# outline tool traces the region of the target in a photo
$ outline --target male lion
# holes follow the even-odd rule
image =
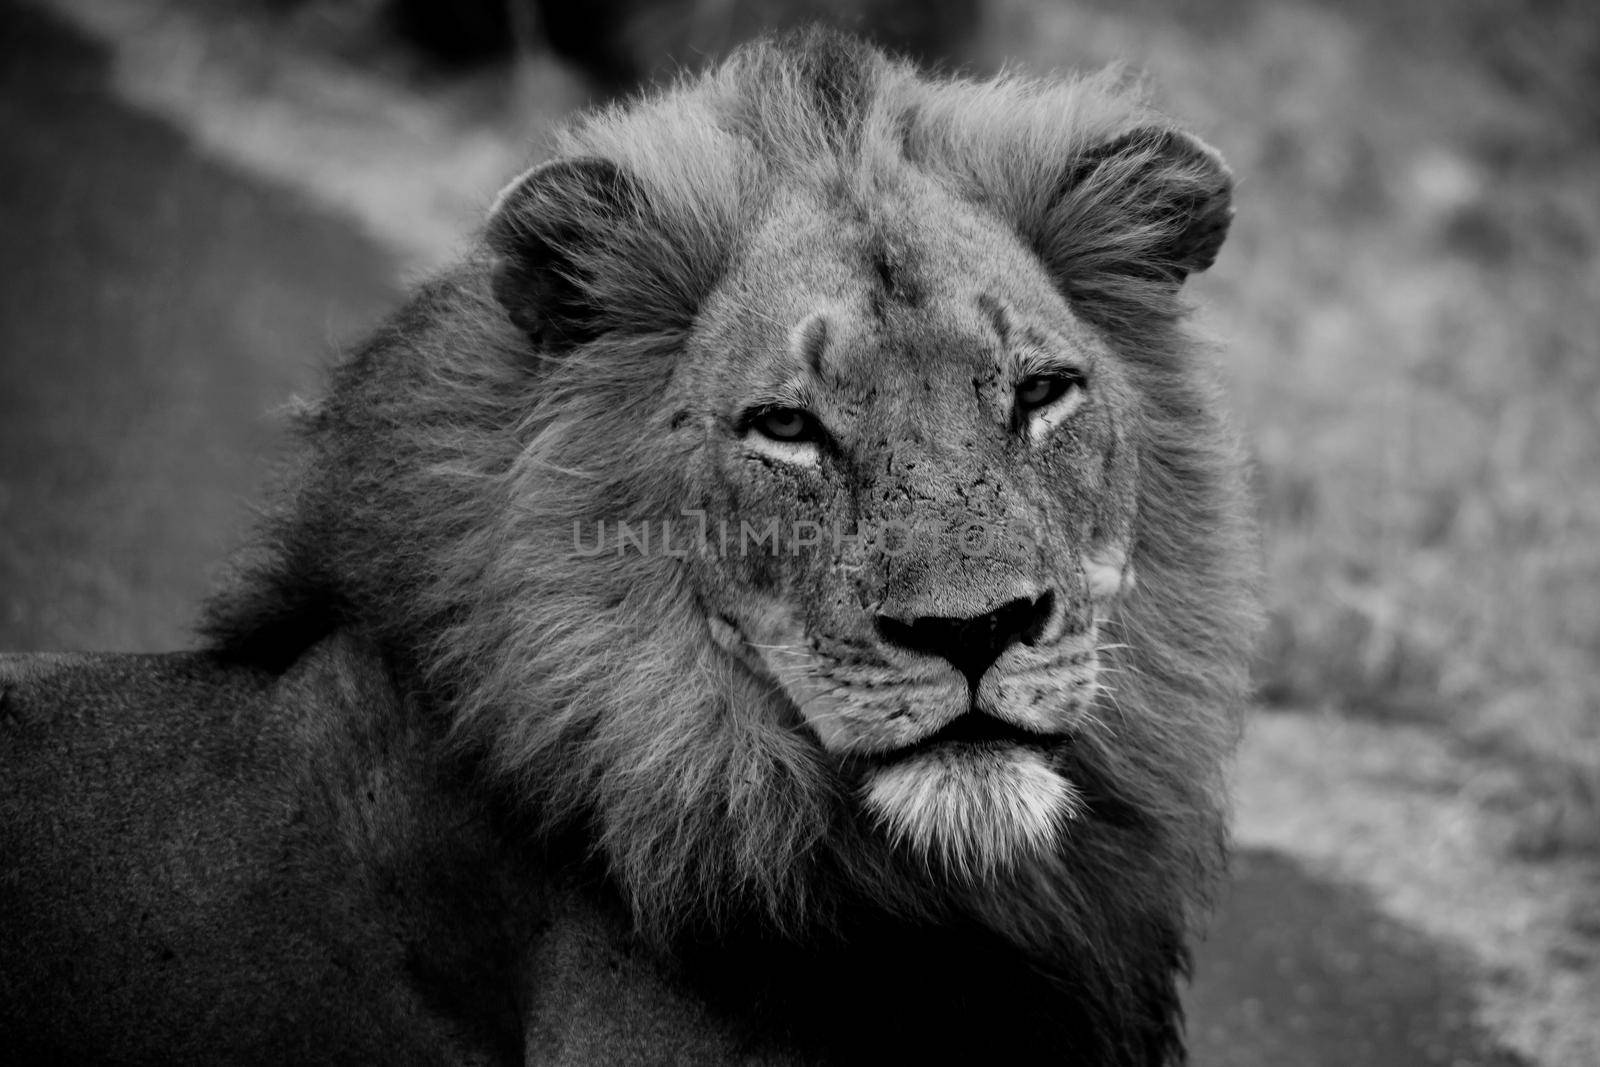
[[[1252,610],[1251,544],[1237,455],[1217,415],[1208,370],[1181,328],[1180,283],[1213,261],[1231,218],[1229,174],[1212,150],[1165,124],[1112,81],[932,80],[845,38],[817,35],[751,47],[699,81],[582,120],[493,206],[480,250],[430,284],[334,374],[328,397],[303,415],[304,456],[255,553],[210,610],[206,651],[160,656],[23,656],[3,660],[0,1023],[8,1058],[133,1062],[795,1062],[936,1058],[1159,1065],[1183,1060],[1177,976],[1225,851],[1221,767],[1235,738]]]

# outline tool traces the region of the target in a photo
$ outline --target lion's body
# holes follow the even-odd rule
[[[251,562],[212,607],[212,651],[196,657],[8,667],[6,839],[26,861],[0,887],[18,901],[2,947],[36,961],[0,981],[28,1039],[105,1050],[301,1047],[313,1058],[395,1042],[407,1058],[816,1061],[905,1054],[1063,1057],[1103,1065],[1177,1062],[1182,1054],[1177,978],[1224,857],[1223,762],[1235,736],[1253,606],[1251,551],[1238,459],[1216,413],[1207,369],[1181,331],[1180,282],[1212,261],[1231,212],[1222,164],[1102,80],[1059,85],[926,81],[845,40],[757,47],[707,79],[578,125],[558,155],[501,195],[480,251],[429,285],[335,375],[328,398],[305,415],[303,462]],[[737,540],[751,522],[796,536],[751,554]],[[953,524],[985,534],[982,552],[923,534]],[[923,530],[904,545],[849,534]]]

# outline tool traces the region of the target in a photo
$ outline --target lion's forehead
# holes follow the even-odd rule
[[[1011,230],[976,206],[932,185],[882,194],[868,202],[830,202],[799,191],[775,198],[762,218],[749,227],[741,251],[706,306],[709,320],[724,320],[745,335],[762,338],[768,351],[789,327],[819,310],[858,332],[924,335],[934,326],[946,333],[981,333],[981,299],[999,301],[1034,319],[1071,321],[1070,312],[1038,261]],[[897,309],[915,313],[886,322]]]

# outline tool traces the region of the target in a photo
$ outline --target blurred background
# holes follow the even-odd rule
[[[1218,340],[1233,407],[1255,459],[1272,611],[1256,674],[1261,705],[1238,765],[1240,880],[1203,958],[1191,1010],[1200,1063],[1600,1063],[1600,700],[1600,9],[1586,0],[1214,0],[594,0],[39,0],[0,12],[0,647],[154,650],[189,646],[195,604],[242,533],[284,437],[276,411],[401,299],[405,286],[462,250],[498,187],[534,159],[562,117],[696,68],[755,33],[818,19],[848,27],[932,65],[979,74],[1007,67],[1039,73],[1119,62],[1148,77],[1158,105],[1223,150],[1239,179],[1237,222],[1217,266],[1193,285],[1202,328]]]

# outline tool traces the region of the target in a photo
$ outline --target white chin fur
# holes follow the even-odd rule
[[[1069,821],[1079,816],[1082,800],[1074,786],[1052,769],[1038,752],[1019,746],[988,749],[959,744],[912,756],[872,771],[864,786],[866,806],[881,822],[894,839],[927,858],[943,861],[952,871],[971,876],[1005,868],[1055,847]]]

